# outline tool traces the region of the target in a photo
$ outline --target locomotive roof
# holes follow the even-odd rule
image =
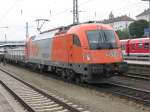
[[[102,29],[100,28],[105,29],[111,29],[112,31],[112,27],[109,25],[98,23],[91,23],[93,24],[89,23],[83,23],[79,24],[72,24],[67,26],[63,26],[56,28],[52,29],[42,32],[39,34],[35,36],[30,37],[30,39],[34,41],[39,40],[45,39],[52,38],[57,35],[64,34],[68,31],[70,31],[67,33],[71,33],[71,34],[77,31],[81,31],[81,29],[84,30],[88,29],[89,30],[93,28],[97,28],[95,27]],[[101,27],[96,27],[99,26]],[[75,30],[78,29],[80,30]]]
[[[89,25],[94,24],[101,25],[110,26],[110,25],[99,23],[95,23],[95,21],[90,21],[86,22],[78,24],[73,24],[66,26],[61,26],[57,28],[52,29],[41,32],[40,34],[42,34],[54,31],[58,31],[58,33],[64,33],[70,29],[71,27],[81,25]]]
[[[131,42],[133,43],[137,43],[145,41],[145,42],[149,42],[149,40],[150,38],[135,38],[137,39],[132,39]]]
[[[134,41],[139,40],[145,40],[150,39],[150,38],[145,38],[147,37],[143,38],[136,38],[131,40],[136,40]]]

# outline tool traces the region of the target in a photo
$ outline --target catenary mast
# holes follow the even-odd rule
[[[79,19],[78,6],[78,0],[73,0],[73,24],[78,24],[79,23]]]

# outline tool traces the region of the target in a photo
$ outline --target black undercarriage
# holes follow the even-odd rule
[[[128,71],[128,66],[126,62],[122,62],[107,64],[75,64],[61,63],[57,63],[57,65],[54,64],[54,63],[50,65],[36,63],[32,63],[28,62],[27,63],[18,61],[11,60],[10,62],[16,63],[20,63],[26,66],[28,66],[33,69],[38,69],[42,71],[51,71],[56,72],[58,76],[60,76],[65,79],[70,80],[80,80],[81,82],[94,83],[98,83],[102,81],[103,80],[107,79],[116,75],[120,75]]]
[[[128,71],[128,66],[126,62],[122,62],[120,63],[103,64],[92,64],[88,65],[88,74],[84,76],[86,76],[84,80],[86,80],[88,82],[95,82],[95,83],[100,80],[103,79],[101,80],[117,75],[122,75],[120,74],[124,73]]]

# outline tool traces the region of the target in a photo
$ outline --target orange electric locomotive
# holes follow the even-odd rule
[[[114,75],[123,73],[127,71],[127,63],[123,62],[122,54],[118,37],[112,27],[108,25],[93,23],[86,23],[88,24],[71,25],[66,27],[62,27],[50,30],[43,32],[36,36],[33,36],[27,40],[26,47],[26,59],[28,63],[34,67],[37,67],[43,70],[45,70],[56,71],[61,77],[69,79],[67,80],[79,79],[84,82],[95,83],[96,83],[102,79],[109,77]]]

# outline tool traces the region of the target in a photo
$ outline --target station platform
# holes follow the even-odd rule
[[[144,61],[132,60],[125,60],[125,63],[126,61],[129,65],[130,64],[142,65],[146,65],[149,66],[150,64],[150,60],[148,61]]]

